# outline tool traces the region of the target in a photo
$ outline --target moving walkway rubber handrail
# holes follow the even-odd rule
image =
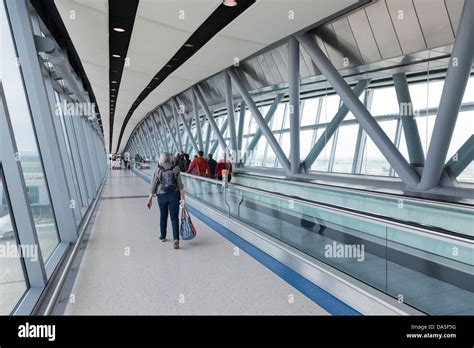
[[[384,196],[399,200],[419,202],[424,204],[442,208],[446,206],[453,209],[459,209],[474,212],[474,207],[467,203],[460,203],[445,201],[440,201],[429,199],[419,198],[421,197],[403,196],[402,194],[398,194],[381,191],[376,193],[372,191],[361,188],[357,188],[320,183],[295,180],[291,180],[291,182],[301,186],[316,186],[324,189],[338,191],[350,191],[358,193],[358,194],[376,197]],[[285,176],[277,174],[265,174],[257,172],[250,173],[245,171],[240,171],[240,168],[236,170],[236,174],[243,176],[262,178],[268,178],[276,180],[285,180]]]
[[[275,198],[291,200],[307,206],[320,208],[325,210],[339,213],[372,222],[382,223],[380,224],[390,225],[407,230],[419,232],[419,233],[437,236],[438,238],[455,240],[462,243],[466,243],[470,245],[474,244],[474,236],[471,236],[445,230],[437,231],[431,229],[394,219],[368,213],[362,213],[352,209],[339,207],[324,203],[319,203],[292,196],[270,192],[265,190],[252,188],[242,185],[229,183],[229,187],[234,187],[240,190],[256,193]],[[184,173],[180,173],[184,176],[203,181],[206,181],[218,185],[223,185],[219,180]]]

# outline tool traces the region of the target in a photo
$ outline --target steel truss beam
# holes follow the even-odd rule
[[[282,93],[277,95],[276,96],[265,116],[264,120],[265,120],[266,124],[270,123],[278,107],[282,100],[285,95],[286,94]],[[259,128],[258,127],[252,138],[246,150],[249,151],[253,151],[261,137],[262,133],[261,129]]]
[[[209,109],[205,100],[201,92],[198,87],[193,87],[192,89],[200,103],[205,112],[208,121],[210,125],[214,131],[218,141],[224,151],[227,152],[227,146],[225,141],[222,135],[219,131],[219,129],[210,110]]]
[[[204,145],[202,135],[202,131],[201,122],[199,114],[197,101],[195,93],[194,94],[191,90],[192,102],[193,110],[194,114],[194,118],[196,123],[196,133],[198,141],[199,147],[199,149],[204,151]]]
[[[306,157],[303,163],[305,171],[309,171],[309,170],[315,161],[326,145],[328,141],[334,134],[345,118],[349,112],[349,109],[344,102],[343,102],[334,117],[328,125]],[[365,79],[357,82],[356,86],[354,87],[353,92],[358,99],[362,94],[369,84],[369,80]]]
[[[451,55],[441,96],[439,110],[435,122],[419,188],[426,191],[439,185],[442,175],[445,161],[454,130],[465,89],[470,75],[474,54],[474,41],[472,37],[474,30],[474,26],[472,18],[474,11],[474,1],[470,0],[465,0],[463,9]]]
[[[290,153],[289,157],[290,161],[290,171],[292,175],[297,174],[300,170],[301,166],[300,153],[300,50],[298,41],[294,37],[290,37],[288,44],[289,88],[289,106],[290,140]]]
[[[308,34],[305,34],[297,36],[298,41],[303,45],[306,51],[321,72],[328,80],[344,102],[352,112],[361,125],[374,142],[384,156],[394,168],[408,188],[417,188],[419,181],[419,177],[416,172],[408,163],[364,106],[350,88],[319,47]]]
[[[159,115],[160,114],[155,111],[153,113],[152,120],[153,120],[164,149],[164,151],[169,152],[170,152],[170,148],[166,137],[166,133],[162,121],[159,123]]]
[[[160,133],[158,129],[158,127],[156,123],[155,116],[152,112],[151,114],[149,114],[150,123],[154,130],[155,136],[156,137],[158,138],[161,146],[160,147],[160,153],[166,151],[165,145],[162,138]]]
[[[408,151],[410,163],[413,166],[423,166],[425,158],[421,141],[416,121],[414,118],[414,112],[406,75],[403,73],[393,74],[394,85],[399,105],[400,113],[399,111],[402,126],[404,131],[404,135]]]
[[[154,136],[150,128],[150,126],[148,118],[147,117],[144,121],[145,126],[153,146],[155,158],[157,156],[159,156],[159,153],[160,149],[159,144],[156,138],[156,136]]]
[[[230,76],[224,72],[223,74],[224,76],[225,93],[226,103],[228,114],[228,118],[227,116],[229,126],[230,142],[232,154],[231,158],[233,162],[238,162],[238,154],[237,156],[238,147],[236,130],[235,117],[235,112],[232,93],[232,88]]]
[[[158,111],[161,117],[162,124],[164,121],[165,126],[167,129],[173,142],[177,149],[179,149],[179,147],[178,143],[173,134],[171,130],[171,128],[167,119],[161,107],[158,107]],[[165,132],[165,136],[166,138],[166,134]]]
[[[240,94],[250,110],[263,134],[272,148],[277,158],[284,169],[289,173],[291,173],[291,168],[290,163],[284,152],[272,132],[258,108],[250,95],[244,86],[242,82],[233,68],[227,70],[227,72],[235,83]]]
[[[152,157],[151,148],[149,144],[148,140],[145,134],[144,135],[144,130],[141,125],[139,128],[139,137],[141,144],[145,145],[145,149],[147,157],[151,158]]]
[[[244,127],[245,115],[246,108],[245,107],[245,103],[243,100],[240,104],[239,122],[238,129],[238,149],[241,153],[242,150],[243,138]]]
[[[172,103],[174,107],[174,108],[173,112],[178,114],[185,129],[187,133],[188,137],[187,139],[191,140],[191,144],[195,151],[198,153],[199,149],[194,139],[190,128],[188,123],[187,123],[183,113],[180,112],[179,104],[176,98],[172,98]],[[186,143],[185,149],[182,149],[187,151],[188,147]]]
[[[175,134],[176,137],[178,141],[179,146],[177,150],[177,151],[181,151],[184,150],[182,140],[182,138],[179,125],[177,112],[176,111],[172,103],[171,105],[171,109],[175,126],[176,133]]]
[[[220,134],[224,134],[229,124],[229,120],[230,119],[226,118],[223,123],[220,129]],[[217,148],[218,144],[218,142],[215,142],[211,148],[211,149],[209,153],[214,155],[215,152]]]
[[[356,174],[360,174],[361,172],[363,160],[364,150],[366,145],[367,135],[366,133],[360,125],[358,125],[358,132],[356,146],[353,161],[352,173]],[[364,98],[364,106],[370,111],[372,106],[373,94],[373,90],[367,89]]]
[[[210,141],[212,130],[211,124],[208,121],[207,128],[206,136],[205,151],[203,151],[207,154],[209,153],[210,143]]]

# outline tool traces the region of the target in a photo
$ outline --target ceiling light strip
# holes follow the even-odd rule
[[[109,18],[109,97],[110,109],[109,128],[109,151],[112,152],[112,147],[114,123],[116,101],[119,93],[120,84],[126,60],[129,45],[134,24],[138,7],[139,0],[108,0]]]

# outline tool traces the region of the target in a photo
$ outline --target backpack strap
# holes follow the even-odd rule
[[[160,165],[158,165],[158,169],[159,171],[158,175],[159,175],[160,184],[161,184],[162,178],[162,173],[164,168]]]

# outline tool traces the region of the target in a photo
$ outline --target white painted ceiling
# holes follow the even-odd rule
[[[221,31],[186,62],[176,70],[149,95],[134,112],[125,130],[119,151],[123,150],[133,129],[150,110],[203,79],[220,71],[233,64],[235,58],[244,59],[257,51],[330,15],[356,2],[356,0],[257,0],[257,2]],[[115,151],[123,122],[132,104],[154,76],[171,58],[192,34],[221,3],[221,0],[140,0],[127,56],[131,64],[124,68],[115,110],[115,114],[112,151]],[[96,97],[103,123],[105,143],[109,145],[109,56],[108,33],[108,0],[55,0],[56,5],[81,60]]]

